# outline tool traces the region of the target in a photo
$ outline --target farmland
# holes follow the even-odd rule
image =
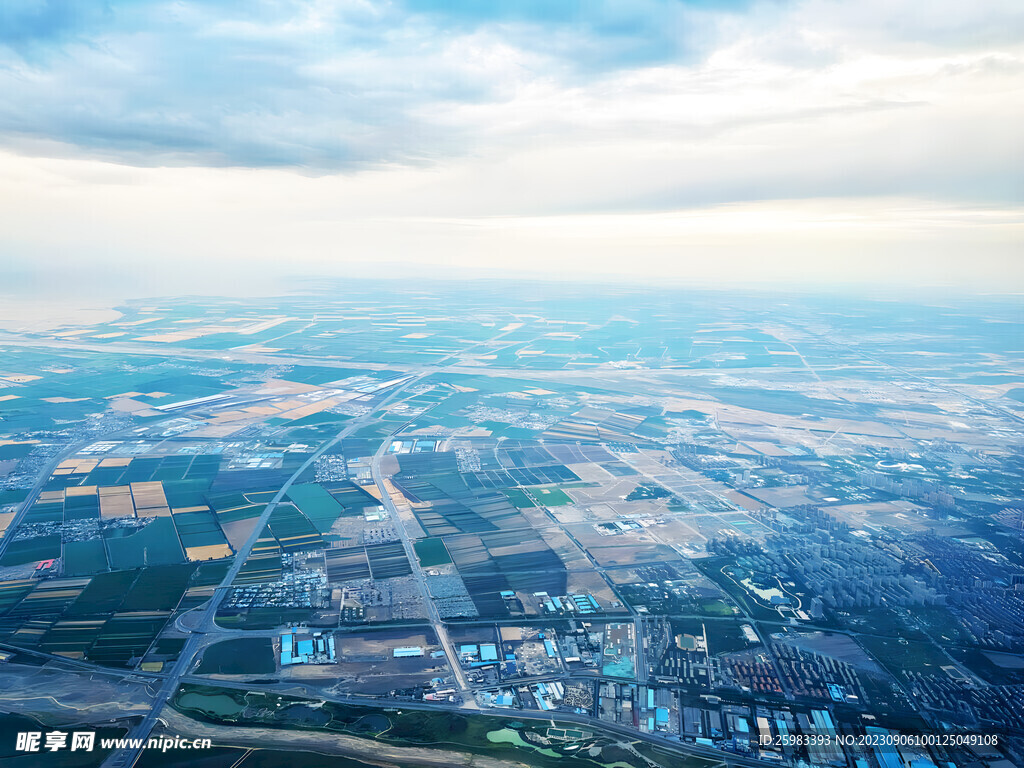
[[[965,306],[955,315],[919,305],[902,309],[965,340],[956,364],[940,366],[888,331],[900,322],[893,308],[869,303],[830,317],[828,335],[811,322],[825,306],[792,301],[785,330],[765,322],[756,311],[697,292],[680,301],[620,289],[598,303],[571,293],[549,298],[482,291],[469,314],[456,316],[427,294],[356,297],[360,310],[342,313],[326,295],[283,298],[280,310],[256,300],[171,300],[125,306],[122,315],[97,326],[17,336],[0,379],[0,644],[46,665],[163,679],[179,673],[225,683],[220,693],[187,688],[176,699],[179,720],[224,728],[268,726],[386,740],[397,733],[288,700],[296,721],[262,722],[236,698],[244,679],[253,680],[250,698],[306,693],[313,700],[355,695],[374,712],[404,707],[447,717],[522,718],[476,734],[508,759],[570,759],[568,729],[529,731],[531,716],[579,716],[574,733],[614,725],[632,743],[727,744],[766,707],[773,721],[825,707],[853,734],[869,719],[895,731],[935,720],[1014,733],[1014,655],[1024,636],[1015,622],[1020,579],[1017,443],[1018,353],[1003,331],[1013,312]],[[604,734],[599,763],[619,764],[634,754]],[[911,345],[932,353],[939,342],[922,332]],[[304,649],[285,654],[285,635]]]

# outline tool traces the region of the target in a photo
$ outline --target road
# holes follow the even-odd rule
[[[944,384],[937,380],[920,375],[901,367],[892,364],[873,354],[866,352],[860,347],[840,342],[821,334],[799,326],[793,325],[793,327],[821,342],[846,350],[890,370],[948,393],[956,395],[991,413],[996,413],[1018,423],[1024,423],[1024,417],[997,405],[968,394],[950,385]]]
[[[38,480],[20,506],[15,516],[7,526],[6,533],[0,540],[0,558],[2,558],[13,537],[16,528],[20,525],[28,511],[33,505],[54,471],[61,461],[73,455],[86,446],[102,438],[97,437],[75,443],[58,453],[43,469]]]
[[[468,693],[469,687],[454,647],[436,606],[430,595],[425,575],[416,555],[409,535],[386,486],[380,466],[380,461],[391,441],[385,440],[372,458],[371,467],[373,479],[381,494],[381,499],[391,518],[402,542],[422,595],[422,600],[428,615],[429,620],[446,654],[460,693]],[[393,432],[392,436],[398,434],[404,426]]]
[[[704,377],[710,374],[708,370],[669,366],[662,368],[620,368],[601,366],[560,370],[548,370],[539,368],[505,367],[478,365],[449,365],[448,361],[510,333],[506,332],[468,347],[430,364],[400,363],[372,363],[313,355],[256,353],[237,350],[206,350],[164,345],[129,342],[111,342],[106,344],[54,339],[28,339],[0,332],[0,345],[47,349],[99,352],[110,354],[133,355],[205,361],[236,362],[254,365],[279,366],[311,366],[372,371],[390,370],[395,372],[424,375],[440,372],[502,377],[506,376],[535,379],[582,381],[592,384],[601,380],[612,380],[637,377],[641,378],[671,374],[683,376]]]
[[[569,712],[544,712],[537,710],[504,710],[500,709],[469,712],[457,705],[403,701],[384,704],[378,701],[368,701],[359,697],[331,694],[318,691],[315,695],[316,700],[330,701],[344,704],[390,710],[448,711],[462,715],[477,715],[507,719],[552,722],[570,722],[598,731],[604,731],[625,737],[631,742],[645,741],[677,754],[709,759],[726,766],[740,766],[744,768],[765,768],[769,763],[753,758],[745,757],[702,745],[685,743],[654,733],[644,733],[627,726]],[[253,689],[251,685],[243,682],[213,681],[203,678],[186,677],[182,681],[201,685],[249,691]]]
[[[202,645],[204,635],[214,631],[216,614],[237,575],[269,520],[274,510],[283,499],[292,485],[323,453],[354,432],[374,417],[376,410],[388,404],[422,376],[405,381],[393,390],[371,411],[350,421],[347,426],[332,439],[321,446],[291,475],[264,510],[242,548],[236,553],[233,564],[201,613],[201,617],[188,637],[182,650],[155,697],[154,702],[148,714],[127,736],[131,739],[147,739],[152,730],[161,710],[176,689],[182,676],[191,668]],[[103,764],[103,768],[127,768],[135,763],[142,751],[138,749],[122,749],[111,753]]]
[[[581,544],[573,534],[527,486],[517,486],[538,508],[543,510],[547,516],[553,523],[555,528],[564,534],[590,562],[597,573],[604,579],[612,593],[618,596],[614,581],[608,576],[604,567],[596,559],[588,549]],[[646,684],[649,677],[649,669],[647,665],[645,647],[644,649],[643,619],[629,604],[620,597],[620,601],[626,610],[631,614],[634,627],[635,640],[636,678],[639,684]]]
[[[192,627],[180,623],[175,626],[189,631],[184,647],[156,695],[149,713],[129,734],[129,739],[142,740],[148,738],[163,707],[173,694],[184,674],[191,669],[199,652],[205,644],[205,636],[218,632],[215,621],[217,612],[276,507],[283,500],[293,483],[325,452],[374,418],[377,411],[391,402],[409,387],[440,368],[441,364],[453,357],[454,353],[431,365],[419,367],[410,378],[403,381],[367,413],[354,419],[331,440],[319,447],[288,479],[264,510],[242,548],[236,554],[231,567]],[[374,457],[372,465],[373,477],[381,491],[382,501],[393,517],[412,567],[415,571],[432,624],[448,656],[461,691],[469,690],[449,637],[426,587],[425,579],[408,535],[384,485],[378,464],[389,442],[385,440]],[[267,364],[285,361],[272,356],[184,350],[182,355],[205,359],[241,359]],[[130,768],[138,759],[141,749],[123,749],[113,752],[103,763],[104,768]],[[110,350],[101,345],[84,345],[84,348],[96,348],[100,351],[120,351],[126,354],[152,354],[155,350],[149,346],[129,343],[120,349]],[[381,370],[392,366],[373,364],[356,364],[347,367]],[[305,357],[288,358],[289,364],[309,362]],[[342,368],[342,362],[335,360],[322,361]],[[48,470],[39,485],[40,489],[52,470]],[[492,337],[492,341],[512,331],[506,331]],[[172,351],[165,348],[158,353],[167,356]],[[391,433],[396,434],[407,426],[407,422]],[[488,342],[481,342],[468,347],[474,348]]]

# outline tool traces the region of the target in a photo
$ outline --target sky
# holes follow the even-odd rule
[[[1024,4],[1017,0],[805,0],[407,0],[403,2],[250,0],[4,0],[0,5],[0,282],[11,291],[222,290],[295,275],[406,277],[498,275],[693,285],[787,285],[942,286],[971,291],[1024,292]]]

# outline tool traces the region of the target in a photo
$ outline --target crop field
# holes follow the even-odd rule
[[[102,539],[93,539],[89,540],[65,542],[63,546],[63,567],[65,575],[91,575],[107,570],[108,566],[104,545]]]
[[[63,506],[63,502],[59,495],[53,501],[49,501],[49,496],[40,495],[40,500],[33,504],[24,517],[25,524],[53,522],[60,522],[64,519]]]
[[[75,658],[92,660],[105,665],[124,666],[132,659],[140,656],[160,631],[193,582],[196,566],[183,564],[104,573],[88,578],[67,578],[36,582],[31,591],[26,588],[33,586],[15,582],[0,585],[0,625],[24,638],[32,637],[42,650]],[[205,580],[218,575],[211,571]]]
[[[170,516],[154,518],[146,527],[135,533],[123,535],[125,529],[111,529],[105,532],[107,548],[111,567],[115,569],[128,569],[151,565],[159,565],[183,562],[185,558],[172,520]]]
[[[516,509],[526,509],[535,507],[536,505],[524,491],[515,488],[502,491]]]
[[[231,550],[213,512],[201,510],[176,513],[172,517],[180,541],[189,560],[199,560],[230,556]]]
[[[95,488],[88,486],[66,488],[64,498],[64,520],[96,519],[100,517],[100,510],[99,497]]]
[[[85,653],[87,659],[109,666],[128,666],[133,658],[142,657],[150,645],[164,626],[170,615],[170,611],[150,611],[144,612],[116,614],[103,625],[95,641]]]
[[[480,615],[508,616],[508,608],[499,593],[508,589],[530,593],[544,591],[557,595],[566,593],[566,571],[561,561],[538,534],[530,529],[477,535],[467,534],[445,537],[444,543]]]
[[[229,560],[220,560],[218,561],[201,563],[196,567],[191,582],[192,586],[215,586],[220,584],[226,575],[232,564]]]
[[[357,516],[361,514],[363,509],[379,505],[379,501],[358,486],[350,482],[331,482],[322,485],[344,509],[341,516]]]
[[[474,492],[450,483],[447,475],[432,479],[396,480],[396,484],[409,498],[417,502],[430,502],[429,508],[414,507],[414,513],[423,529],[431,536],[459,533],[479,532],[525,526],[525,521],[517,524],[519,513],[503,494],[483,491]],[[454,476],[453,481],[458,482],[458,477]]]
[[[0,560],[0,566],[11,566],[60,557],[61,551],[61,539],[60,534],[54,534],[13,541],[9,544],[3,556]]]
[[[275,507],[267,526],[283,551],[290,552],[308,549],[323,548],[324,542],[316,528],[298,509],[289,505],[282,504]]]
[[[185,591],[195,570],[195,566],[190,564],[151,567],[140,570],[131,588],[125,595],[123,601],[119,607],[118,611],[172,610],[176,607]]]
[[[0,616],[4,615],[10,608],[17,604],[36,587],[38,583],[36,580],[29,579],[25,580],[19,580],[0,582]]]
[[[367,545],[365,549],[373,579],[383,579],[409,575],[412,571],[403,545],[399,542]]]
[[[90,595],[85,601],[81,599],[86,590],[74,580],[57,580],[52,588],[41,591],[36,599],[24,601],[0,621],[5,628],[18,628],[12,639],[22,644],[29,642],[44,651],[74,658],[92,660],[105,665],[124,666],[133,658],[141,655],[152,640],[163,627],[170,613],[166,611],[139,611],[110,614],[123,600],[123,594],[109,595],[105,601],[99,593],[102,589],[90,590]],[[135,577],[134,572],[125,572],[129,578],[121,583],[126,583]],[[108,590],[116,584],[111,581],[103,587]],[[51,617],[41,620],[36,617]]]
[[[282,562],[279,552],[270,554],[252,554],[241,567],[235,579],[234,584],[241,585],[275,581],[281,578],[282,570]]]
[[[330,583],[337,584],[362,579],[367,579],[371,576],[368,559],[365,548],[361,546],[355,546],[336,549],[332,549],[325,551],[328,579]]]
[[[527,490],[542,506],[559,506],[571,504],[573,503],[572,499],[562,490],[555,488],[531,488]]]
[[[518,468],[549,465],[557,463],[553,456],[545,447],[534,443],[511,440],[506,440],[496,447],[498,461],[504,467],[514,467]]]
[[[270,638],[239,638],[219,642],[207,647],[203,653],[201,662],[196,670],[196,674],[240,675],[261,674],[273,674],[276,669],[273,647]]]
[[[47,581],[40,584],[19,603],[8,610],[7,616],[13,618],[34,619],[60,615],[69,605],[77,599],[88,583],[88,579],[76,578],[72,579],[56,579]]]
[[[187,480],[202,482],[206,488],[218,473],[221,457],[210,455],[172,455],[161,457],[152,457],[88,459],[70,459],[59,465],[51,479],[57,487],[94,486],[118,486],[144,482],[165,482],[171,484],[177,481]]]
[[[503,489],[521,486],[576,482],[580,480],[579,476],[563,464],[522,468],[493,469],[469,473],[464,476],[466,484],[471,488],[492,488]]]
[[[418,540],[414,544],[414,549],[422,567],[430,567],[440,565],[444,565],[452,562],[451,558],[447,551],[441,538],[427,538]]]
[[[309,520],[321,534],[330,530],[336,519],[345,513],[345,509],[334,494],[330,493],[318,484],[292,485],[288,492],[288,497]]]
[[[78,659],[84,658],[86,652],[98,638],[106,622],[105,618],[87,618],[85,619],[64,619],[56,622],[49,628],[41,639],[39,645],[39,650],[56,655],[62,655]]]
[[[263,499],[255,493],[244,493],[235,491],[215,494],[211,494],[206,497],[210,506],[215,512],[219,521],[222,525],[232,522],[257,517],[261,514],[266,505]]]
[[[75,602],[70,607],[66,615],[76,617],[104,614],[117,610],[138,575],[136,571],[118,571],[94,576]]]

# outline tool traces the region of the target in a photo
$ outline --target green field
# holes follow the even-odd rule
[[[118,569],[126,569],[151,565],[179,563],[185,559],[172,519],[168,517],[158,517],[141,530],[129,536],[107,539],[107,545],[111,567]]]
[[[317,701],[261,691],[240,691],[223,688],[184,684],[169,703],[184,715],[205,722],[232,725],[248,725],[298,729],[343,734],[364,740],[368,760],[377,750],[374,741],[401,747],[437,748],[486,757],[495,763],[531,766],[535,768],[649,768],[648,760],[619,746],[618,739],[596,734],[585,739],[586,749],[580,749],[580,742],[551,743],[543,747],[533,742],[536,736],[544,736],[551,727],[571,730],[574,726],[554,720],[536,722],[439,711],[382,709],[325,701]],[[710,761],[673,754],[662,765],[686,768],[711,765]],[[331,765],[321,760],[307,765]]]
[[[574,503],[572,499],[563,491],[557,488],[530,488],[526,490],[541,504],[548,507],[566,505]]]
[[[172,518],[182,545],[186,548],[226,544],[227,542],[212,512],[206,511],[191,512],[175,514]]]
[[[69,541],[64,544],[64,573],[69,576],[90,575],[107,570],[107,561],[104,546],[101,538],[83,541]]]
[[[890,638],[862,636],[857,639],[883,666],[899,680],[905,679],[901,671],[906,670],[926,675],[944,675],[940,667],[953,664],[936,646],[929,642]]]
[[[28,455],[36,446],[32,443],[25,443],[17,444],[18,443],[0,446],[0,461],[20,459]]]
[[[61,557],[61,538],[60,533],[15,541],[10,543],[0,562],[0,566],[11,566]]]
[[[17,504],[23,501],[28,496],[28,491],[24,489],[15,489],[13,490],[8,490],[0,491],[0,505]]]
[[[0,615],[17,604],[36,587],[37,582],[32,580],[18,580],[0,583]]]
[[[138,611],[173,610],[178,604],[188,585],[196,566],[192,563],[150,567],[142,570],[131,588],[124,597],[120,611]]]
[[[280,505],[274,508],[267,526],[284,551],[288,552],[323,547],[324,543],[315,526],[295,507],[288,505]]]
[[[288,492],[288,497],[314,525],[319,533],[324,533],[330,530],[334,522],[345,512],[345,508],[326,490],[318,484],[312,483],[292,486]]]
[[[88,585],[66,612],[65,616],[83,616],[106,613],[114,611],[121,605],[125,595],[136,578],[138,571],[118,571],[96,575],[91,579]]]
[[[273,647],[270,638],[238,638],[217,643],[205,649],[196,674],[273,674],[276,669]]]
[[[536,506],[534,502],[530,499],[524,491],[517,489],[506,489],[502,491],[508,498],[512,505],[519,509],[532,508]]]
[[[113,666],[128,666],[133,659],[140,658],[162,629],[171,613],[168,612],[123,613],[114,616],[104,624],[96,641],[87,653],[87,659],[101,664]]]
[[[451,558],[441,538],[435,537],[417,540],[414,544],[414,549],[422,567],[428,567],[447,564],[452,562]]]

